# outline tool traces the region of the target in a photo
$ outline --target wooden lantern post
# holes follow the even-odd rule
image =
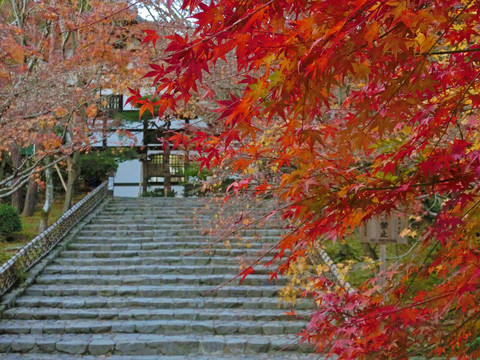
[[[407,238],[400,236],[401,232],[407,227],[407,220],[405,215],[394,214],[390,215],[384,213],[369,220],[360,230],[360,242],[364,242],[378,244],[380,245],[380,259],[381,263],[380,268],[380,273],[385,275],[386,269],[386,243],[407,244]],[[382,284],[386,280],[382,277]]]

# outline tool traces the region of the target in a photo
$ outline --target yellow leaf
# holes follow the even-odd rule
[[[55,109],[55,115],[58,117],[63,117],[67,115],[69,110],[64,107],[60,106]]]
[[[418,33],[416,37],[415,36],[415,40],[419,47],[419,53],[423,54],[424,53],[429,51],[432,47],[435,44],[436,40],[431,34],[427,34],[427,36],[426,36],[422,33]]]
[[[371,45],[376,38],[378,38],[379,30],[379,26],[377,22],[375,20],[369,27],[365,37],[368,43]]]
[[[349,186],[346,186],[342,188],[339,193],[338,196],[341,197],[345,196],[348,192],[350,188]]]
[[[96,105],[94,104],[90,104],[87,109],[87,111],[86,109],[87,117],[91,118],[96,116],[98,112],[98,109]]]

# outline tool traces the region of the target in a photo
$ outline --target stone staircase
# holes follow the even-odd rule
[[[207,243],[215,238],[199,228],[197,221],[208,221],[215,213],[215,206],[200,211],[206,199],[145,198],[141,199],[113,199],[94,220],[80,231],[74,241],[43,272],[16,302],[15,306],[4,312],[0,324],[0,360],[27,359],[31,360],[58,359],[162,360],[167,359],[318,359],[305,344],[299,345],[297,335],[306,324],[304,317],[313,304],[302,300],[296,307],[297,318],[284,313],[289,309],[279,307],[278,293],[284,283],[284,278],[270,283],[269,270],[261,266],[240,285],[238,279],[217,290],[211,291],[238,273],[240,258],[255,259],[269,241],[274,244],[282,230],[275,221],[263,228],[241,230],[242,242],[232,239],[229,248],[222,242],[205,249]]]

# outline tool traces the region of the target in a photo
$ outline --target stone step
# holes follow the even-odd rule
[[[155,257],[136,257],[114,258],[69,258],[59,257],[53,262],[58,265],[73,266],[77,267],[84,266],[95,266],[99,265],[112,266],[116,265],[121,266],[146,265],[164,265],[181,264],[189,266],[194,265],[206,265],[210,266],[221,265],[231,265],[240,264],[240,260],[232,256],[227,256],[223,257],[217,256],[212,257],[208,256],[185,256],[181,257],[175,256],[161,258]],[[266,257],[261,259],[259,263],[263,264],[267,263],[270,259]],[[256,261],[259,257],[246,257],[247,261]]]
[[[264,242],[271,243],[279,241],[279,236],[242,236],[237,237],[234,235],[226,237],[207,235],[203,236],[199,234],[184,236],[176,236],[161,237],[133,235],[115,236],[101,236],[81,235],[81,234],[76,237],[74,244],[80,243],[109,244],[125,244],[159,242],[165,241],[166,244],[175,244],[180,245],[183,243],[194,243],[198,245],[198,247],[205,246],[213,242],[217,242],[220,240],[222,245],[227,239],[231,244],[244,243],[251,243],[251,244]]]
[[[282,352],[279,352],[247,355],[241,354],[233,354],[197,355],[190,356],[188,355],[178,356],[146,355],[125,356],[119,355],[96,356],[86,355],[81,355],[55,354],[54,359],[51,354],[4,354],[2,359],[7,360],[325,360],[326,358],[317,354],[302,354],[286,351]],[[332,360],[338,359],[334,356],[328,359]]]
[[[170,214],[163,211],[157,211],[146,213],[142,211],[133,212],[127,213],[117,211],[111,212],[113,211],[108,212],[105,208],[102,214],[97,215],[95,222],[96,222],[98,218],[99,221],[122,220],[145,220],[148,222],[154,221],[155,223],[158,219],[167,220],[172,220],[172,216]],[[175,216],[175,220],[183,220],[187,219],[194,220],[200,220],[204,219],[207,220],[214,219],[215,215],[219,216],[218,212],[204,213],[195,210]]]
[[[111,203],[136,203],[134,204],[150,203],[171,202],[175,203],[180,201],[182,202],[203,202],[208,201],[210,202],[222,204],[224,198],[213,196],[211,197],[189,197],[185,198],[165,197],[143,197],[139,198],[125,197],[115,197]]]
[[[102,215],[106,215],[115,214],[119,215],[124,214],[143,214],[166,215],[188,213],[203,215],[220,214],[224,215],[239,214],[245,214],[245,215],[270,213],[275,208],[271,207],[257,207],[237,206],[227,207],[205,206],[202,204],[191,204],[176,206],[171,206],[163,204],[151,205],[146,206],[124,205],[119,204],[119,205],[112,204],[103,211]]]
[[[203,225],[212,225],[210,224],[203,224],[192,221],[187,222],[186,219],[180,223],[177,219],[174,224],[170,221],[151,223],[149,224],[137,222],[129,220],[125,220],[120,223],[109,224],[98,222],[86,225],[83,230],[125,230],[134,230],[138,231],[151,230],[176,229],[192,228],[193,230],[200,231],[202,230]],[[277,222],[272,222],[262,227],[256,224],[249,225],[248,228],[263,229],[284,229],[284,224]],[[243,227],[243,225],[239,225],[225,230],[234,230]],[[125,221],[131,221],[128,223]]]
[[[142,208],[162,207],[166,209],[177,208],[186,208],[190,206],[195,208],[204,207],[218,207],[223,203],[211,202],[209,198],[162,198],[158,197],[156,198],[152,198],[147,200],[147,198],[127,199],[121,199],[115,198],[110,201],[107,208],[124,208],[128,207],[131,208],[135,207]],[[237,206],[242,203],[233,203],[233,202],[228,205],[233,206]],[[166,205],[171,205],[169,207]]]
[[[221,320],[165,320],[83,320],[11,320],[0,323],[0,334],[30,334],[34,335],[43,334],[72,334],[126,333],[176,335],[188,334],[197,335],[226,335],[233,334],[252,335],[256,334],[263,335],[297,334],[301,332],[305,325],[305,321],[237,321],[225,322]]]
[[[109,354],[124,355],[185,355],[208,354],[251,354],[287,350],[294,351],[298,349],[298,336],[292,335],[220,335],[212,336],[190,335],[174,335],[170,336],[153,334],[74,334],[52,335],[0,335],[0,351],[14,353],[50,353],[54,351],[74,355],[105,355]],[[301,349],[305,352],[312,352],[305,344]]]
[[[112,242],[83,242],[77,241],[68,246],[68,250],[77,251],[112,251],[135,250],[156,250],[160,249],[169,250],[177,250],[198,251],[196,252],[206,251],[210,249],[223,249],[227,250],[234,249],[255,249],[258,251],[263,249],[267,249],[275,243],[259,242],[241,242],[240,245],[236,243],[232,243],[228,247],[222,242],[218,243],[186,242],[163,242],[158,240],[156,241],[131,243],[126,241],[122,243]]]
[[[105,215],[135,215],[139,214],[144,215],[169,216],[188,214],[212,215],[222,213],[235,213],[243,209],[231,209],[222,211],[214,208],[207,208],[204,206],[195,206],[175,208],[163,205],[153,206],[139,206],[119,205],[117,206],[109,206],[105,208],[102,214]]]
[[[129,296],[152,297],[164,296],[169,297],[195,297],[199,296],[208,297],[234,297],[238,296],[267,297],[278,296],[282,287],[277,285],[261,286],[250,286],[246,285],[234,286],[226,286],[215,290],[216,286],[176,286],[172,285],[156,286],[136,286],[126,285],[122,286],[106,285],[99,286],[85,285],[77,285],[74,287],[70,287],[55,285],[42,285],[36,284],[26,289],[25,294],[29,296]]]
[[[205,202],[187,202],[189,201],[182,202],[177,200],[173,205],[162,201],[154,202],[148,204],[132,203],[117,203],[113,202],[109,203],[104,213],[111,211],[130,211],[141,210],[142,212],[151,211],[157,211],[164,213],[179,211],[196,211],[225,212],[250,211],[252,212],[273,209],[274,205],[270,204],[267,206],[262,206],[247,204],[232,204],[224,206],[219,206],[215,204],[209,204]]]
[[[114,201],[109,203],[106,209],[107,211],[116,210],[124,210],[141,209],[146,211],[154,209],[158,209],[164,212],[173,211],[186,210],[205,209],[209,210],[216,209],[221,209],[217,206],[212,206],[204,202],[198,201],[191,202],[187,201],[180,203],[180,205],[178,200],[174,202],[159,201],[146,204],[129,202],[131,203],[120,202],[118,203]],[[226,207],[223,211],[242,207],[236,205],[227,209]]]
[[[253,210],[244,208],[230,209],[224,209],[224,210],[212,208],[198,207],[171,209],[163,207],[131,207],[127,208],[115,207],[107,207],[100,216],[104,218],[108,216],[121,216],[125,217],[134,216],[138,216],[158,218],[173,218],[194,217],[198,218],[202,217],[219,218],[236,218],[236,219],[265,217],[271,214],[271,209],[264,208],[260,208]]]
[[[129,225],[133,225],[144,224],[149,226],[154,225],[152,226],[171,224],[177,226],[190,226],[199,228],[204,227],[209,227],[214,226],[219,223],[219,216],[212,215],[204,216],[197,214],[191,214],[177,215],[174,221],[172,221],[172,216],[159,215],[153,214],[148,215],[136,214],[131,214],[129,215],[112,215],[100,217],[97,217],[92,225],[98,224],[111,226],[120,224]],[[265,214],[260,214],[255,217],[249,217],[250,227],[265,227],[284,228],[285,223],[280,219],[272,217],[264,222]],[[238,222],[241,216],[233,215],[235,216],[223,217],[222,215],[223,222],[227,228],[234,226],[238,228],[246,225],[244,221]]]
[[[187,298],[181,297],[177,298],[167,297],[164,298],[160,297],[113,297],[91,296],[86,297],[76,296],[63,297],[47,296],[23,296],[17,300],[17,305],[27,307],[51,307],[71,309],[94,309],[103,308],[107,309],[112,308],[118,309],[125,308],[162,309],[178,309],[190,307],[197,309],[263,309],[278,310],[280,315],[284,309],[290,309],[289,305],[283,304],[276,298],[243,297],[227,298],[219,298],[213,297],[207,298]],[[295,309],[305,310],[313,308],[313,302],[307,299],[298,299]]]
[[[274,208],[272,207],[245,207],[247,206],[222,207],[195,205],[177,206],[173,207],[167,205],[159,204],[155,206],[152,206],[115,205],[107,206],[99,216],[103,218],[111,215],[114,216],[124,216],[135,215],[142,216],[149,215],[162,217],[178,215],[183,215],[181,214],[208,217],[206,216],[215,217],[215,215],[224,217],[239,216],[243,215],[242,219],[246,217],[260,216],[270,214]],[[273,216],[280,216],[280,213]]]
[[[58,274],[99,275],[114,275],[159,274],[168,274],[172,273],[181,274],[236,274],[239,270],[239,266],[230,265],[202,266],[194,266],[162,265],[144,265],[122,266],[114,266],[102,265],[74,267],[67,265],[51,265],[42,273],[47,275]],[[262,267],[255,267],[255,274],[270,274],[273,270],[262,266]]]
[[[134,225],[139,224],[154,225],[161,224],[166,222],[170,222],[174,224],[189,226],[196,226],[200,227],[208,224],[209,225],[214,223],[214,218],[207,216],[203,217],[187,216],[177,218],[173,223],[171,217],[159,217],[151,216],[135,215],[129,216],[111,215],[113,216],[97,217],[95,219],[95,223],[88,224],[90,225],[98,224],[111,225],[123,224],[130,225],[130,224]]]
[[[182,208],[187,207],[192,205],[197,208],[202,206],[207,207],[215,207],[217,208],[222,205],[222,201],[218,202],[217,201],[213,202],[208,198],[155,198],[151,198],[149,202],[147,198],[135,199],[127,200],[115,198],[108,204],[108,208],[120,207],[124,207],[128,205],[130,207],[145,207],[149,208],[153,206],[160,206],[165,207],[165,205],[172,205],[171,209],[172,208]],[[232,202],[225,205],[227,207],[235,207],[240,206],[243,204],[240,202]]]
[[[142,235],[145,236],[156,237],[163,236],[161,237],[178,236],[201,235],[201,230],[189,228],[185,227],[185,228],[172,229],[172,228],[167,229],[149,230],[142,230]],[[82,229],[81,234],[83,236],[98,236],[113,237],[121,235],[134,235],[138,234],[138,230],[121,229],[123,230],[104,230],[86,229]],[[260,236],[278,236],[282,235],[286,232],[281,229],[251,229],[247,228],[236,232],[234,234],[251,236],[255,235]]]
[[[208,217],[213,218],[221,216],[224,217],[241,216],[242,212],[247,213],[244,209],[221,211],[217,209],[206,209],[201,207],[197,208],[170,209],[166,209],[163,207],[131,207],[127,208],[115,207],[117,208],[109,207],[103,211],[103,216],[121,216],[125,217],[134,216],[139,216],[154,217],[166,219],[171,218],[169,219],[188,217]],[[259,211],[255,214],[264,214],[266,211]]]
[[[238,284],[241,278],[233,279],[234,275],[229,274],[223,275],[206,275],[164,274],[160,275],[156,274],[128,275],[123,276],[113,275],[94,275],[42,275],[36,279],[36,284],[43,284],[47,285],[51,284],[62,285],[139,285],[184,285],[208,285],[217,286],[225,282],[232,280],[231,284]],[[282,278],[270,281],[269,275],[259,275],[251,274],[244,279],[242,284],[246,285],[267,286],[271,284],[282,285],[286,285],[286,279]]]
[[[160,263],[163,257],[183,257],[184,255],[193,256],[200,256],[209,255],[213,257],[220,256],[230,256],[234,257],[249,254],[252,256],[260,256],[263,252],[257,248],[258,249],[251,249],[247,248],[243,249],[216,249],[215,248],[192,253],[192,250],[184,249],[147,250],[143,250],[95,251],[84,250],[82,251],[75,251],[67,250],[62,252],[59,256],[62,258],[103,258],[101,259],[110,258],[114,258],[118,259],[128,257],[126,258],[137,257],[157,257]]]
[[[240,321],[279,321],[302,320],[306,320],[309,312],[305,310],[296,311],[296,316],[292,317],[283,310],[277,309],[259,309],[223,308],[203,308],[201,309],[189,307],[183,308],[150,308],[146,307],[132,308],[94,308],[86,309],[82,308],[32,307],[15,307],[4,312],[3,319],[18,320],[79,320],[83,319],[112,320],[176,320],[180,319],[185,320],[220,320],[225,322]]]
[[[268,224],[274,224],[281,219],[277,216],[272,216],[265,220],[265,218],[270,214],[267,210],[266,212],[248,213],[248,214],[240,212],[239,213],[224,215],[225,214],[211,213],[210,215],[197,212],[186,213],[184,216],[177,216],[174,222],[172,222],[172,217],[160,212],[146,215],[141,212],[129,214],[113,213],[108,215],[104,214],[99,214],[95,219],[95,224],[104,223],[112,224],[127,223],[137,224],[141,222],[143,224],[155,224],[167,222],[176,224],[191,223],[198,224],[204,222],[217,222],[218,218],[222,217],[231,222],[229,223],[235,222],[243,225],[245,220],[248,218],[250,222],[257,220],[260,222],[264,221]]]
[[[238,205],[223,207],[206,205],[204,204],[184,204],[172,206],[168,204],[161,204],[163,203],[145,205],[125,204],[115,204],[111,203],[104,211],[103,214],[118,213],[129,213],[133,212],[144,213],[173,214],[171,213],[191,212],[203,214],[206,213],[217,213],[228,214],[245,212],[243,213],[256,213],[269,211],[274,208],[271,206],[267,207],[267,206],[254,207],[247,205],[242,206]]]

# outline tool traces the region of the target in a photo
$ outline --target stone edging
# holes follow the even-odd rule
[[[347,291],[347,292],[352,293],[354,290],[353,286],[340,275],[338,268],[330,257],[324,249],[320,249],[320,255],[325,264],[327,265],[339,284],[344,287]]]
[[[5,311],[12,307],[16,301],[25,291],[28,287],[34,283],[36,279],[43,271],[54,260],[58,257],[59,253],[66,249],[71,242],[82,229],[95,218],[98,213],[100,213],[110,200],[110,198],[103,201],[88,215],[77,224],[60,242],[55,248],[37,264],[26,273],[26,278],[23,282],[6,293],[0,300],[0,318],[4,311]]]

